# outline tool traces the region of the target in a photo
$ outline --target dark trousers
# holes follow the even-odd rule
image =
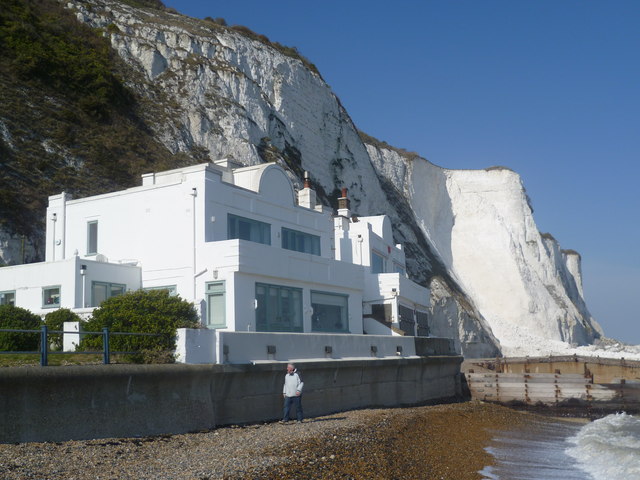
[[[296,411],[298,421],[303,421],[303,412],[301,400],[302,400],[302,396],[301,396],[288,397],[284,397],[284,407],[283,420],[288,421],[289,419],[291,407],[293,405]]]

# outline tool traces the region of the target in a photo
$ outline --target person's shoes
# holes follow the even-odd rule
[[[280,420],[279,423],[281,424],[285,424],[288,422],[285,420]]]
[[[303,423],[303,420],[298,420],[297,423]]]

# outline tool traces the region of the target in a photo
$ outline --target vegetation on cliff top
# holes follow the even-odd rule
[[[418,153],[401,148],[395,147],[389,144],[385,141],[378,140],[378,139],[365,133],[365,132],[358,130],[359,135],[361,140],[366,144],[371,145],[380,149],[384,149],[396,152],[401,156],[410,161],[412,161],[418,158],[422,158]]]
[[[12,233],[28,237],[37,245],[48,195],[66,191],[77,196],[106,192],[135,184],[141,172],[173,167],[192,161],[185,155],[173,155],[153,137],[152,127],[140,107],[140,97],[124,80],[134,78],[134,73],[117,56],[101,33],[77,21],[73,14],[54,0],[0,0],[0,145],[0,155],[3,167],[0,171],[0,226]]]

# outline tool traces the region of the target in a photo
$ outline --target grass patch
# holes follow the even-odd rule
[[[48,366],[96,365],[103,364],[103,354],[73,352],[66,353],[59,352],[48,352]],[[22,353],[20,354],[0,354],[0,368],[5,367],[36,366],[40,366],[40,353]],[[110,364],[125,364],[140,363],[132,361],[131,355],[117,354],[110,354]],[[148,363],[154,363],[158,364],[173,363],[172,352],[165,355],[159,354]]]
[[[491,171],[505,171],[514,172],[514,170],[508,167],[504,166],[496,165],[498,166],[491,166],[484,169],[484,170],[488,172]]]
[[[358,131],[359,136],[362,142],[373,146],[380,149],[384,149],[393,151],[397,153],[404,158],[410,161],[416,160],[418,158],[422,158],[418,153],[401,148],[395,147],[389,144],[385,141],[382,141],[359,130]]]
[[[554,236],[550,233],[545,233],[540,233],[542,239],[551,240],[555,242],[557,242],[557,241]]]
[[[103,363],[103,356],[99,354],[63,353],[53,353],[49,352],[48,357],[48,364],[51,366],[76,365],[91,365]],[[21,366],[40,365],[40,353],[32,354],[0,354],[0,367],[10,367]],[[112,363],[119,363],[113,354],[110,359]]]

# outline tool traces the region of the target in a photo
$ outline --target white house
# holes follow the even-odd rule
[[[334,219],[335,245],[335,259],[364,266],[365,270],[365,280],[363,296],[363,327],[366,333],[377,334],[399,333],[403,335],[413,335],[424,336],[428,335],[427,315],[429,299],[429,290],[408,279],[406,272],[405,255],[401,245],[394,245],[391,222],[387,216],[358,217],[351,215],[346,189],[343,189],[339,204],[338,214]]]
[[[50,197],[47,212],[45,262],[0,269],[0,302],[16,304],[41,314],[59,306],[79,310],[98,306],[105,298],[135,289],[166,289],[196,303],[204,325],[219,332],[273,332],[394,335],[427,335],[426,315],[429,291],[406,278],[404,251],[393,243],[390,221],[386,216],[352,218],[344,190],[337,216],[316,202],[315,193],[308,182],[298,194],[282,168],[273,163],[240,168],[227,160],[220,161],[142,176],[142,186],[76,200],[64,193]]]

